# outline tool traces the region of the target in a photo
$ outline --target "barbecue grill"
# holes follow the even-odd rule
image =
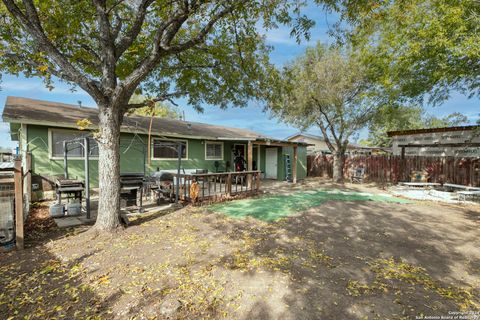
[[[139,202],[140,202],[139,209],[142,210],[142,202],[144,179],[144,175],[141,173],[125,173],[120,175],[120,183],[121,189],[120,194],[120,198],[126,201],[126,207],[133,206],[137,206],[137,199],[138,193],[140,193]]]
[[[160,199],[167,199],[171,201],[174,193],[173,189],[174,183],[174,177],[172,173],[167,171],[157,171],[152,173],[150,177],[148,177],[149,184],[150,190],[156,193],[157,197],[157,204],[160,204]]]
[[[61,204],[61,198],[62,194],[67,194],[67,197],[73,194],[75,200],[79,200],[79,203],[82,203],[82,193],[84,189],[84,185],[83,181],[70,179],[57,179],[55,183],[55,189],[57,197],[58,204]]]

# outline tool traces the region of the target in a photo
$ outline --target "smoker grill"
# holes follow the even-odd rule
[[[120,198],[126,201],[126,207],[133,206],[137,206],[137,199],[138,193],[140,193],[139,198],[140,206],[139,204],[139,209],[142,210],[142,199],[143,193],[144,175],[141,173],[125,173],[120,175],[120,183],[121,189],[120,194]]]
[[[75,199],[75,200],[79,200],[79,203],[82,203],[82,193],[84,190],[84,185],[83,181],[71,179],[57,179],[55,183],[55,189],[57,197],[58,204],[61,204],[61,198],[62,194],[67,194],[67,196],[73,195]]]
[[[148,177],[149,185],[151,191],[155,192],[157,200],[157,204],[160,204],[161,199],[164,199],[170,201],[174,198],[174,175],[170,172],[160,170],[162,171],[157,171],[152,173],[150,177]]]

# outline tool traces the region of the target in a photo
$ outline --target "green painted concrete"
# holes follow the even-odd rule
[[[321,190],[302,191],[289,195],[282,195],[268,196],[226,202],[209,206],[209,210],[214,212],[221,213],[233,218],[242,218],[251,217],[265,221],[274,221],[294,214],[322,204],[328,201],[373,201],[397,203],[412,203],[410,201],[390,196],[385,196],[353,192],[347,192],[339,190]]]
[[[49,146],[48,127],[35,125],[28,125],[26,139],[23,143],[26,143],[28,151],[32,153],[32,173],[49,178],[63,175],[64,170],[63,159],[54,159],[50,157]],[[120,168],[122,173],[131,172],[144,173],[144,162],[146,162],[145,169],[147,175],[156,170],[167,169],[175,169],[177,165],[177,160],[151,160],[149,165],[142,146],[147,144],[147,135],[137,135],[122,133],[121,138],[121,155]],[[205,149],[204,140],[188,139],[183,139],[188,141],[188,159],[182,160],[182,169],[194,169],[198,168],[207,169],[211,172],[215,172],[214,160],[205,160]],[[246,141],[224,141],[224,160],[219,160],[220,164],[219,171],[233,171],[233,162],[232,149],[235,143],[248,145]],[[68,159],[68,165],[69,177],[73,179],[84,179],[84,159]],[[285,170],[283,164],[283,154],[290,153],[293,160],[293,148],[278,148],[278,179],[282,181],[285,177]],[[299,147],[298,179],[306,178],[306,147]],[[98,187],[98,159],[92,158],[90,164],[91,187]],[[260,170],[265,171],[265,146],[260,146]],[[256,147],[252,158],[257,161]],[[226,167],[228,160],[230,167]]]

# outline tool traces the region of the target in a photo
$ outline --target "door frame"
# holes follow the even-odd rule
[[[265,156],[265,176],[267,179],[271,179],[278,180],[278,148],[276,147],[269,147],[265,148],[266,155]],[[276,166],[275,175],[274,177],[270,176],[267,175],[269,164],[269,149],[271,150],[275,150],[275,158]],[[274,154],[272,153],[270,152],[270,154]]]

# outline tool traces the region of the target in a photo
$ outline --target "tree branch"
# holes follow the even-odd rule
[[[116,74],[115,69],[116,65],[115,50],[114,40],[112,37],[111,25],[108,16],[106,6],[106,0],[93,0],[96,9],[97,17],[97,21],[99,28],[100,42],[102,53],[102,84],[105,91],[106,89],[105,95],[109,96],[112,93],[116,86]]]
[[[228,14],[234,11],[234,10],[239,3],[243,3],[247,1],[237,1],[236,3],[226,7],[215,15],[212,18],[199,32],[196,36],[189,40],[185,42],[165,49],[169,52],[181,52],[186,50],[204,41],[209,32],[211,31],[216,22]]]
[[[164,40],[171,42],[181,27],[188,17],[188,15],[185,17],[187,10],[191,10],[192,6],[185,8],[179,12],[166,22],[159,27],[155,36],[154,47],[150,55],[143,60],[140,64],[123,82],[121,90],[123,95],[134,90],[139,84],[159,62],[162,57],[170,54],[179,53],[187,50],[204,41],[209,32],[210,32],[217,21],[234,10],[238,5],[248,0],[244,0],[242,1],[237,1],[221,10],[213,15],[210,20],[198,33],[198,34],[188,41],[172,46]],[[170,30],[165,34],[167,29]]]
[[[116,48],[116,58],[119,59],[123,54],[133,43],[137,37],[140,32],[145,19],[148,7],[155,1],[153,0],[142,0],[138,6],[134,21],[131,28],[117,41]]]
[[[325,119],[331,132],[334,139],[337,144],[339,143],[339,140],[336,133],[333,125],[330,119],[326,113],[324,112],[321,104],[316,97],[312,97],[312,98],[315,102],[318,108],[318,109]]]
[[[4,56],[8,57],[8,58],[13,60],[22,61],[26,63],[33,68],[38,70],[39,68],[43,67],[47,67],[46,73],[51,74],[57,77],[66,81],[75,83],[75,79],[70,77],[69,75],[65,74],[60,71],[55,69],[50,66],[43,65],[36,61],[32,60],[25,56],[13,53],[4,53]]]
[[[21,24],[25,32],[32,36],[38,44],[39,48],[47,54],[63,71],[64,79],[68,81],[72,81],[76,83],[98,101],[104,100],[104,96],[94,80],[88,78],[74,67],[68,60],[50,41],[45,34],[43,29],[40,24],[36,10],[32,0],[23,0],[26,8],[26,15],[23,13],[13,0],[2,0],[9,13]],[[66,75],[69,79],[65,78]]]
[[[113,24],[113,28],[112,37],[113,39],[117,39],[118,36],[123,26],[123,20],[119,15],[115,13],[115,15],[114,13],[116,23]]]
[[[186,94],[187,94],[187,92],[181,91],[177,91],[175,92],[174,92],[155,97],[156,98],[146,99],[144,102],[140,103],[127,104],[125,107],[125,111],[129,110],[130,109],[136,109],[144,107],[148,105],[148,102],[153,102],[153,103],[165,101],[169,101],[171,103],[176,106],[178,106],[176,102],[172,99]]]
[[[328,135],[327,131],[324,125],[321,121],[318,121],[317,123],[319,126],[321,130],[322,134],[324,138],[324,140],[331,152],[335,152],[337,149],[334,147],[329,138]]]

